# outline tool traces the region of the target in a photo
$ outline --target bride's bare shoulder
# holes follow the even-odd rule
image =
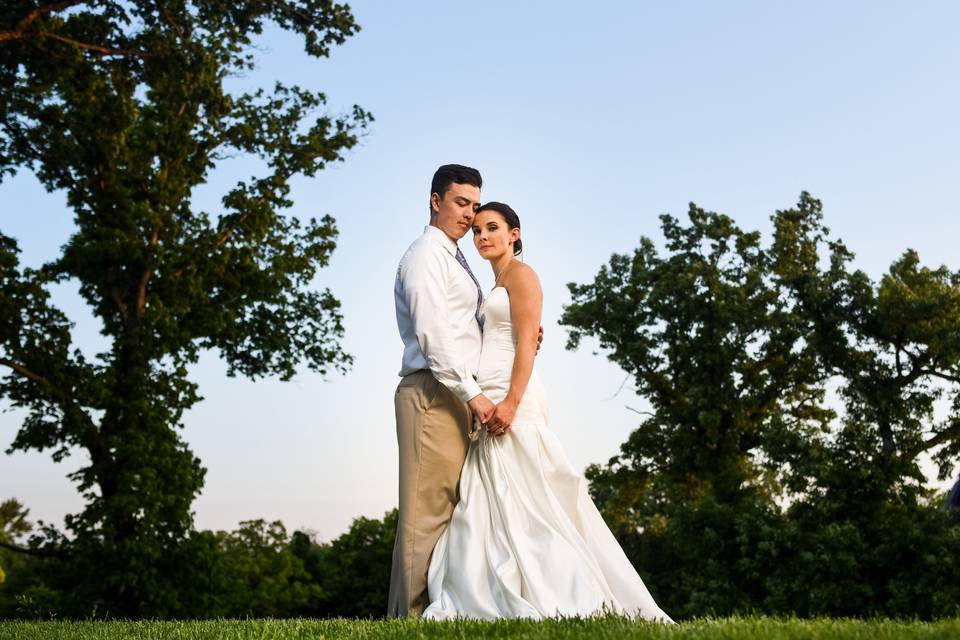
[[[541,287],[537,274],[533,268],[528,264],[517,261],[510,269],[510,273],[506,274],[505,282],[505,286],[521,290],[529,290],[539,291]]]

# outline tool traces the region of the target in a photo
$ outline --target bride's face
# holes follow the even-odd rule
[[[513,255],[513,243],[521,236],[518,228],[510,229],[504,218],[499,212],[491,210],[484,210],[477,213],[474,218],[472,228],[474,244],[481,257],[487,260],[495,260],[506,254]]]

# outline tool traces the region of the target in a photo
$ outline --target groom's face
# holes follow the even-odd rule
[[[431,195],[431,224],[442,230],[447,236],[456,241],[462,238],[471,227],[476,211],[480,205],[480,189],[473,185],[467,184],[451,183],[450,187],[441,198],[436,192]]]

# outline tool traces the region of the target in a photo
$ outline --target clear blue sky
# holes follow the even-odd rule
[[[234,528],[241,519],[263,517],[334,538],[358,515],[378,517],[396,504],[396,449],[392,397],[402,350],[394,319],[392,288],[397,259],[425,225],[430,176],[438,165],[454,161],[478,167],[484,175],[483,198],[509,202],[522,218],[526,261],[539,271],[545,291],[545,343],[537,362],[551,398],[551,423],[577,467],[609,459],[639,419],[625,406],[644,407],[628,386],[615,398],[625,374],[588,348],[572,354],[563,349],[567,333],[555,323],[567,298],[565,282],[587,282],[613,252],[631,251],[643,235],[659,241],[658,213],[683,217],[689,202],[732,215],[742,227],[768,231],[771,212],[793,205],[802,189],[824,200],[826,223],[857,255],[855,264],[877,278],[907,247],[917,249],[924,264],[960,269],[960,165],[958,4],[953,2],[795,2],[558,3],[554,2],[403,3],[351,2],[362,31],[324,61],[307,58],[297,37],[272,29],[263,35],[259,70],[231,83],[238,90],[272,85],[275,79],[327,92],[333,112],[359,103],[377,117],[370,133],[342,164],[293,185],[296,215],[333,214],[341,231],[340,245],[316,284],[331,287],[344,303],[348,349],[357,359],[351,374],[326,380],[305,371],[290,383],[228,379],[215,353],[207,354],[191,373],[205,399],[185,416],[184,436],[208,469],[205,489],[194,505],[199,528]],[[20,240],[24,263],[35,266],[53,257],[72,229],[63,193],[47,194],[28,171],[0,185],[0,230]],[[30,508],[32,517],[61,524],[63,515],[83,506],[65,475],[83,462],[82,454],[55,465],[46,452],[0,457],[0,498],[16,496]],[[223,164],[194,198],[196,208],[216,212],[220,195],[258,169],[258,163],[239,158]],[[56,289],[55,299],[76,321],[76,343],[90,355],[103,346],[98,328],[70,284]],[[23,414],[0,414],[0,445],[10,445]],[[485,286],[493,284],[488,269],[465,241],[463,249]]]

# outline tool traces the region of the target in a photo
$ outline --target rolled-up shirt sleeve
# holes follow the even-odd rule
[[[443,256],[437,251],[419,251],[399,271],[403,295],[409,311],[417,341],[431,371],[437,380],[446,386],[463,401],[467,402],[482,393],[468,366],[456,347],[446,291],[446,269]]]

